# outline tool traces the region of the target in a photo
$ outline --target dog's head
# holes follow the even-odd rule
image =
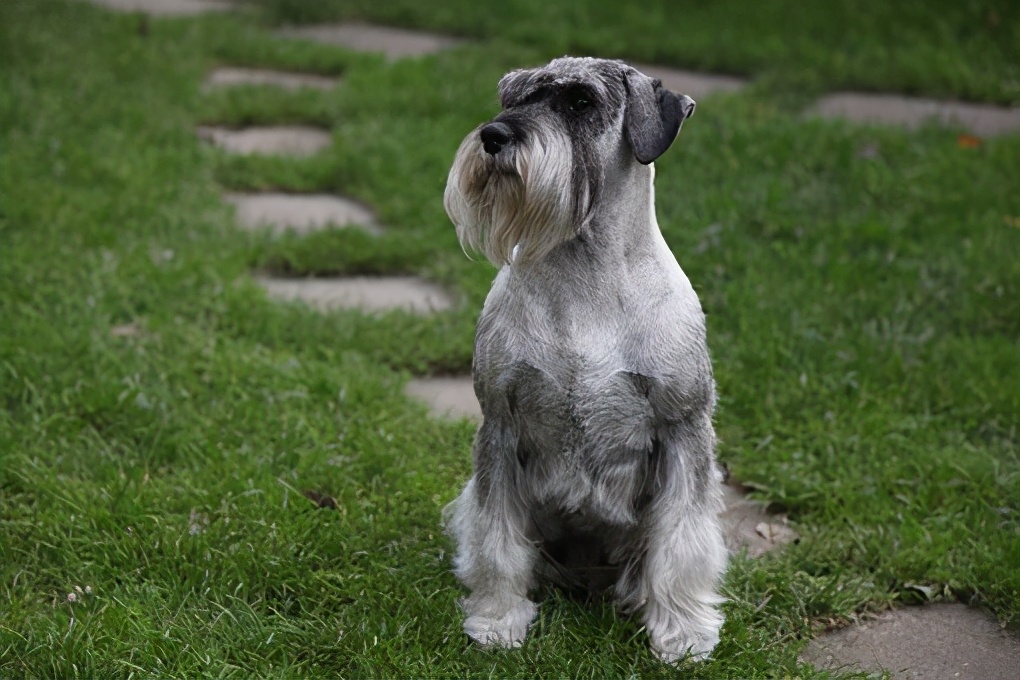
[[[684,120],[692,115],[696,104],[690,97],[673,93],[622,61],[564,57],[539,68],[511,71],[500,80],[498,89],[503,111],[491,121],[473,130],[460,146],[447,183],[444,204],[465,249],[479,251],[498,266],[517,260],[537,260],[550,252],[556,245],[577,235],[589,221],[605,185],[618,179],[633,164],[650,164],[670,147]]]

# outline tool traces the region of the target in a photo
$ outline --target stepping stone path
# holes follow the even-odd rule
[[[870,622],[815,638],[804,651],[801,659],[825,670],[889,671],[900,677],[1020,678],[1020,640],[1004,635],[987,615],[961,605],[933,605],[891,611]],[[984,137],[1020,131],[1020,109],[929,100],[892,95],[837,93],[822,98],[810,111],[811,115],[877,124],[892,124],[914,129],[929,120],[962,127]],[[324,279],[287,279],[264,276],[255,278],[272,299],[304,302],[322,311],[355,308],[370,312],[398,309],[423,314],[449,309],[453,302],[440,287],[415,277]],[[376,226],[370,210],[334,196],[294,196],[283,194],[227,194],[224,199],[235,205],[241,227],[305,232],[323,227],[357,225],[371,229]],[[338,45],[356,51],[381,52],[390,60],[432,54],[462,42],[449,37],[376,26],[349,24],[284,28],[276,35]],[[763,504],[748,499],[738,487],[724,486],[725,511],[721,517],[728,551],[756,557],[797,539],[784,517],[769,514]],[[332,140],[325,131],[301,127],[257,128],[237,130],[209,127],[198,130],[201,136],[231,152],[310,155],[328,146]],[[482,420],[470,377],[417,378],[406,385],[405,394],[428,404],[435,417]],[[329,89],[338,81],[319,76],[223,67],[210,75],[205,88],[245,84],[272,85],[291,91],[303,87]],[[667,88],[699,98],[718,92],[734,92],[745,85],[746,80],[637,63],[638,70],[661,80]],[[113,8],[177,14],[228,8],[228,4],[214,0],[92,0]]]
[[[289,91],[304,89],[330,90],[338,85],[339,80],[335,78],[312,74],[230,67],[220,67],[211,72],[204,84],[204,89],[209,90],[236,86],[251,85],[273,86]]]
[[[197,133],[200,138],[231,153],[246,155],[258,154],[265,155],[283,155],[295,157],[307,157],[315,154],[331,145],[332,137],[329,133],[317,128],[305,126],[287,126],[253,127],[238,129],[208,126],[202,126],[197,129]]]
[[[432,54],[459,45],[462,41],[452,37],[414,31],[356,23],[291,27],[279,30],[276,35],[286,38],[296,38],[337,45],[356,51],[365,52],[382,52],[391,61],[407,57],[414,57]]]
[[[276,234],[292,231],[303,234],[331,227],[340,228],[355,225],[374,234],[381,232],[371,211],[356,202],[341,197],[325,194],[292,194],[267,192],[263,193],[227,193],[223,199],[235,206],[239,225],[246,229],[255,230],[269,228]]]
[[[899,125],[913,130],[932,120],[945,125],[959,126],[978,136],[992,136],[1020,132],[1020,108],[1008,108],[991,105],[940,101],[887,94],[837,93],[822,97],[812,110],[813,114],[826,118],[840,118],[860,123]]]
[[[818,669],[876,673],[888,670],[894,678],[955,678],[981,680],[1015,680],[1020,677],[1020,639],[1003,632],[993,618],[981,611],[962,604],[933,604],[922,606],[905,607],[884,613],[875,619],[817,637],[811,641],[801,655],[801,661],[811,663]]]
[[[226,11],[236,8],[232,3],[221,0],[88,0],[94,4],[110,9],[125,12],[140,12],[152,16],[189,16],[216,11]]]
[[[452,299],[439,287],[416,277],[361,277],[330,279],[296,279],[262,276],[255,279],[271,298],[282,301],[301,301],[321,311],[356,309],[371,313],[398,310],[421,314],[438,312],[453,307]],[[305,195],[268,192],[264,193],[227,193],[223,199],[235,206],[239,226],[250,230],[269,229],[278,234],[291,230],[301,234],[331,227],[358,226],[374,234],[380,231],[372,212],[362,205],[342,197],[320,194]],[[201,138],[234,154],[268,154],[301,157],[312,155],[333,143],[331,135],[322,130],[300,126],[255,127],[235,130],[210,126],[197,129]],[[266,84],[288,89],[310,86],[324,88],[335,86],[336,81],[318,76],[244,69],[224,68],[213,72],[206,83],[206,88],[245,84]]]
[[[631,64],[641,72],[650,77],[659,79],[666,88],[675,92],[688,95],[697,100],[716,92],[732,92],[740,89],[747,84],[745,79],[730,76],[701,73],[645,64]]]
[[[381,312],[400,310],[420,314],[428,314],[450,309],[454,303],[441,287],[417,277],[407,276],[383,277],[356,277],[333,279],[298,279],[262,276],[255,279],[265,289],[270,298],[283,301],[299,301],[325,312],[341,309],[357,309],[367,312]]]

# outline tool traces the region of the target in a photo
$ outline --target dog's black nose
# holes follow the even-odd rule
[[[485,152],[491,155],[495,155],[501,151],[503,147],[510,143],[513,138],[512,130],[505,123],[495,122],[486,125],[480,130],[480,135]]]

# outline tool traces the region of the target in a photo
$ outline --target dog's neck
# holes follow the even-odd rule
[[[597,202],[598,208],[589,218],[573,239],[567,241],[534,265],[545,265],[557,268],[570,264],[612,269],[618,268],[627,261],[649,252],[660,237],[654,211],[654,167],[631,163],[617,176],[605,179]]]
[[[599,209],[576,236],[558,246],[546,256],[536,261],[515,261],[505,271],[507,285],[527,292],[528,299],[544,300],[544,305],[563,306],[561,311],[564,319],[585,308],[584,301],[604,311],[617,305],[622,290],[629,289],[634,280],[629,273],[647,270],[645,263],[661,258],[661,249],[666,247],[658,228],[654,213],[653,168],[635,163],[619,176],[608,178],[597,204]]]
[[[597,248],[618,262],[629,252],[649,244],[658,232],[654,203],[654,165],[643,165],[633,162],[625,165],[623,170],[616,177],[606,178],[598,204],[599,209],[592,215],[579,237],[590,239]]]

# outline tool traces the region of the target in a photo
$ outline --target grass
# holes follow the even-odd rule
[[[546,59],[566,53],[599,55],[756,77],[774,93],[802,95],[840,88],[904,92],[1003,103],[1020,103],[1020,7],[1009,0],[969,2],[914,0],[886,3],[873,0],[833,0],[821,3],[792,0],[753,3],[742,0],[719,0],[709,3],[692,0],[656,0],[629,4],[606,0],[581,0],[571,3],[527,0],[481,3],[470,0],[446,0],[442,2],[351,0],[246,0],[262,8],[270,20],[294,23],[353,19],[436,30],[452,34],[532,46]]]
[[[915,133],[802,120],[764,87],[704,100],[675,147],[657,165],[659,223],[706,306],[720,395],[720,456],[736,476],[788,510],[803,540],[776,556],[734,560],[725,583],[727,623],[714,661],[669,670],[655,662],[637,622],[617,617],[606,603],[579,603],[550,591],[526,647],[511,653],[480,652],[464,639],[439,514],[469,474],[470,424],[437,422],[400,392],[410,374],[467,371],[475,318],[494,272],[461,254],[439,200],[449,164],[463,133],[495,112],[494,83],[502,72],[564,47],[545,32],[528,41],[479,42],[427,59],[388,64],[379,58],[270,38],[258,17],[244,14],[145,23],[78,2],[0,3],[0,523],[0,677],[211,676],[542,676],[814,676],[796,655],[813,630],[919,597],[915,584],[931,587],[932,597],[978,603],[1015,630],[1020,623],[1020,495],[1019,228],[1020,139],[1012,136],[961,148],[953,132],[928,127]],[[252,267],[304,274],[395,271],[420,273],[449,287],[463,305],[437,316],[330,314],[270,303],[246,278]],[[218,194],[223,188],[339,192],[373,205],[390,232],[378,241],[348,233],[277,239],[237,231]],[[336,142],[329,151],[302,161],[230,157],[199,145],[192,132],[198,122],[311,122],[331,126]],[[203,96],[199,83],[215,63],[256,64],[343,75],[343,85],[332,92],[288,94],[257,87]],[[642,21],[620,17],[620,51],[648,58],[682,48],[658,35],[638,41]],[[1010,61],[991,48],[957,67],[1008,73]],[[723,64],[736,47],[704,44],[704,65]],[[920,22],[917,55],[941,48]],[[330,495],[337,508],[319,508],[305,491]],[[881,40],[884,28],[861,24],[865,42]],[[905,76],[893,62],[874,86]],[[938,20],[955,22],[975,5]],[[972,96],[964,85],[945,93]]]

